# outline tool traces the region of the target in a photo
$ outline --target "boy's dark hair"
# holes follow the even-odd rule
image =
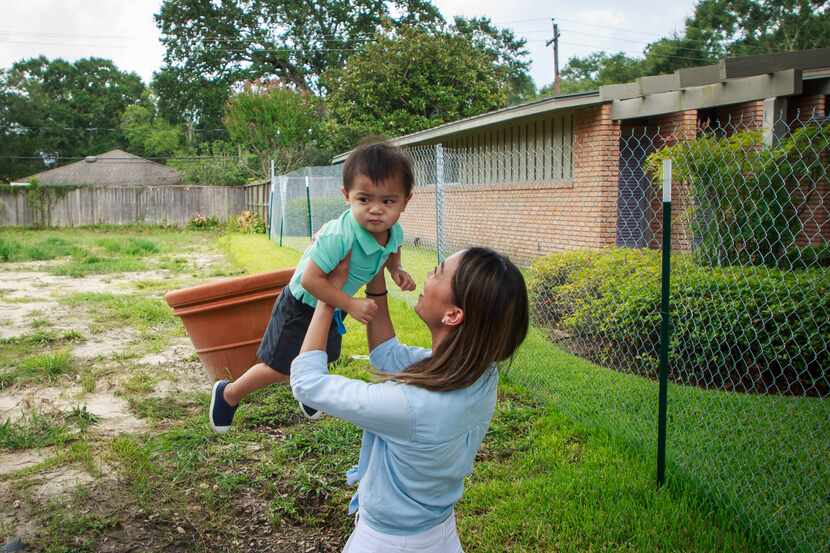
[[[367,177],[374,183],[382,182],[390,178],[398,177],[403,182],[405,197],[410,195],[414,185],[414,178],[411,160],[401,149],[382,139],[371,137],[366,139],[354,150],[350,154],[345,162],[343,172],[343,186],[348,192],[352,187],[355,179],[359,174]]]

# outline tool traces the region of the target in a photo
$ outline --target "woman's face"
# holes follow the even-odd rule
[[[451,282],[462,256],[463,252],[458,252],[448,258],[429,273],[415,307],[415,311],[430,328],[439,327],[447,314],[454,306]]]

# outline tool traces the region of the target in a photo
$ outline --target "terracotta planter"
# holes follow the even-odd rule
[[[235,379],[257,362],[256,352],[268,322],[276,299],[293,275],[294,268],[221,280],[169,292],[164,296],[175,314],[181,318],[187,332],[202,362],[214,380],[222,378]]]

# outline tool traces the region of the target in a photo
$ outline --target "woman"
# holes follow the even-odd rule
[[[375,300],[379,309],[367,329],[371,363],[380,373],[382,382],[372,384],[327,373],[325,347],[333,308],[319,301],[299,355],[291,366],[291,387],[296,398],[307,405],[353,423],[364,429],[359,464],[348,473],[349,484],[360,483],[348,511],[358,513],[356,528],[345,546],[344,553],[406,551],[453,553],[462,551],[456,530],[453,507],[463,494],[463,480],[472,470],[473,461],[488,428],[496,403],[498,373],[494,362],[510,359],[528,331],[528,304],[525,283],[519,270],[505,257],[487,248],[471,248],[450,257],[429,274],[414,310],[432,332],[432,350],[401,345],[397,340],[388,313],[387,292],[382,273],[367,285],[365,294]],[[329,275],[333,284],[342,286],[348,266],[348,258]]]

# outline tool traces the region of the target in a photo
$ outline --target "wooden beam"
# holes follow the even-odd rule
[[[680,87],[683,88],[706,85],[720,82],[720,65],[717,64],[681,69],[677,71],[678,74]]]
[[[599,91],[601,101],[610,101],[619,99],[634,98],[641,96],[640,87],[637,82],[628,83],[607,85],[600,86]]]
[[[782,96],[796,95],[802,92],[801,70],[790,69],[769,75],[763,75],[687,89],[680,91],[671,91],[639,98],[614,100],[612,106],[612,119],[621,120],[658,115],[695,109],[700,109]]]
[[[643,96],[676,90],[681,90],[679,76],[676,72],[671,74],[665,74],[661,75],[640,77],[637,81],[640,88],[640,95]]]
[[[802,70],[822,68],[830,66],[830,48],[816,49],[765,55],[749,56],[722,59],[719,64],[721,80],[740,78],[777,72],[789,69],[798,69]]]

